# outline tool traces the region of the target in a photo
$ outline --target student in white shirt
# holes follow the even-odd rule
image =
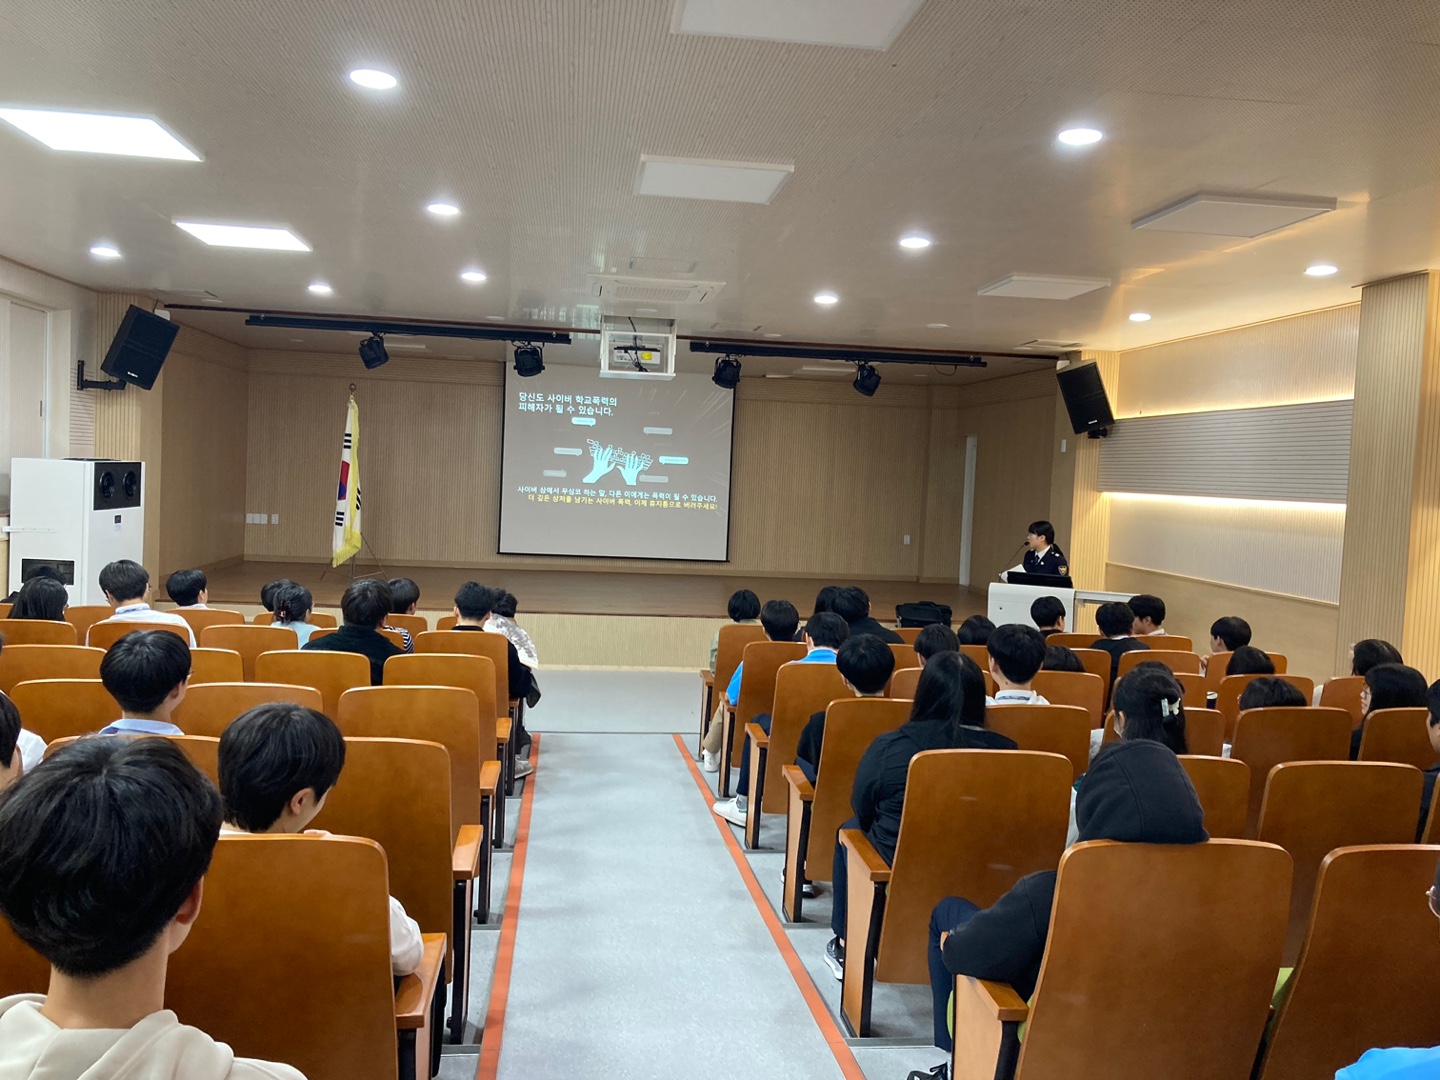
[[[1162,599],[1152,594],[1138,594],[1128,601],[1134,617],[1132,635],[1137,637],[1165,635],[1166,632],[1162,625],[1166,617],[1166,605]]]
[[[175,571],[166,580],[166,591],[170,598],[178,607],[204,609],[208,608],[208,580],[204,572],[197,569]]]
[[[995,694],[986,698],[987,707],[1020,704],[1050,704],[1044,697],[1032,689],[1031,684],[1043,665],[1046,655],[1045,639],[1038,630],[1023,624],[1005,624],[995,629],[986,644],[989,655],[989,670],[996,683],[997,689]]]
[[[307,828],[322,809],[328,793],[344,768],[345,740],[334,722],[319,712],[291,703],[269,703],[250,709],[230,723],[222,735],[218,753],[219,787],[223,799],[226,832],[327,835]],[[392,971],[397,977],[413,973],[424,955],[420,928],[394,897],[389,898]]]
[[[191,669],[191,652],[176,634],[159,630],[139,630],[120,639],[107,651],[100,664],[101,682],[121,707],[121,717],[101,730],[102,735],[181,735],[183,730],[171,722],[171,714],[184,698]]]
[[[116,613],[101,623],[128,622],[167,623],[184,629],[183,636],[192,648],[197,644],[187,621],[173,613],[156,611],[149,606],[151,588],[149,575],[143,566],[131,560],[119,560],[108,564],[100,571],[99,584]]]
[[[19,742],[23,733],[19,711],[8,697],[0,693],[0,793],[32,767],[25,763]],[[42,740],[42,755],[44,744]]]
[[[169,955],[182,946],[201,910],[203,885],[221,823],[221,801],[212,784],[166,739],[83,739],[17,781],[0,804],[0,911],[18,937],[51,964],[47,995],[19,994],[0,999],[0,1076],[156,1080],[305,1080],[289,1065],[236,1057],[230,1047],[181,1022],[164,1004]]]

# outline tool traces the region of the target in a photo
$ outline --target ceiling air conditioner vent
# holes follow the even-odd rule
[[[664,278],[650,278],[614,275],[590,275],[593,296],[607,303],[660,303],[676,305],[695,305],[711,301],[724,286],[724,282],[679,280]]]
[[[1046,339],[1034,339],[1016,346],[1015,351],[1031,351],[1042,352],[1071,351],[1081,348],[1081,343],[1062,340]]]

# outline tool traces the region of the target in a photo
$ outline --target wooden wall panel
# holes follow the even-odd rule
[[[1410,540],[1407,567],[1407,596],[1402,648],[1406,659],[1432,679],[1440,677],[1440,273],[1432,272],[1428,275],[1427,306],[1428,317],[1423,344],[1423,360],[1418,386],[1416,436],[1413,454],[1414,470],[1411,495]]]
[[[1073,489],[1071,527],[1068,542],[1057,534],[1057,541],[1068,556],[1072,578],[1078,587],[1094,589],[1095,583],[1104,580],[1109,543],[1109,503],[1099,487],[1100,440],[1086,437],[1073,437]],[[1119,382],[1119,353],[1087,351],[1081,354],[1079,363],[1096,362],[1111,402],[1116,401]]]
[[[961,410],[959,417],[960,451],[963,470],[963,437],[972,434],[978,436],[971,575],[971,588],[985,588],[1000,571],[1016,564],[1015,551],[1024,537],[1027,524],[1046,516],[1050,505],[1051,461],[1045,450],[1053,422],[1053,375],[1040,387],[1042,395]],[[957,486],[953,495],[958,503],[964,489]]]

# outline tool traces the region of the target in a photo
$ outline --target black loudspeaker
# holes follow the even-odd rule
[[[131,305],[110,345],[101,367],[104,373],[147,390],[152,389],[179,329],[168,320]]]
[[[1057,381],[1075,434],[1088,434],[1092,437],[1104,437],[1115,421],[1097,365],[1093,363],[1061,369],[1057,373]]]

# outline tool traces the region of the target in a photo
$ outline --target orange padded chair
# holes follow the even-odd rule
[[[55,740],[97,732],[121,716],[121,708],[98,679],[49,679],[21,682],[12,688],[9,695],[20,713],[24,727],[49,743]]]
[[[275,702],[290,702],[323,712],[323,700],[319,691],[309,686],[248,682],[225,682],[191,685],[172,716],[173,722],[188,734],[219,738],[231,722],[241,714],[258,705]]]
[[[913,700],[920,676],[923,672],[923,668],[903,668],[895,672],[891,680],[887,696],[891,698]]]
[[[1015,741],[1020,750],[1056,753],[1066,757],[1072,765],[1073,779],[1077,780],[1088,770],[1091,726],[1089,711],[1079,707],[1053,704],[1045,705],[1014,704],[992,707],[986,711],[984,726]]]
[[[359,653],[293,650],[261,653],[255,660],[256,681],[313,687],[320,692],[323,702],[322,711],[332,718],[336,715],[340,697],[346,690],[371,685],[371,668],[369,659]]]
[[[250,681],[256,679],[255,668],[256,658],[262,653],[270,651],[293,650],[298,649],[298,636],[294,630],[279,627],[247,625],[220,625],[206,628],[199,637],[202,647],[228,649],[238,652],[242,659],[245,680]]]
[[[23,644],[46,645],[76,645],[78,641],[74,626],[68,622],[43,619],[7,619],[0,619],[0,638],[6,646]]]
[[[923,627],[905,627],[901,626],[896,628],[896,632],[902,638],[903,642],[912,647]]]
[[[104,605],[77,605],[68,607],[65,612],[65,620],[75,627],[77,642],[84,642],[89,629],[94,623],[110,618],[113,614],[113,608],[106,604]]]
[[[407,630],[412,636],[429,631],[428,621],[424,616],[408,614],[392,614],[386,617],[386,625],[394,628]]]
[[[915,651],[912,644],[907,643],[899,644],[891,643],[890,648],[894,657],[894,671],[912,668],[918,668],[922,666],[919,656]]]
[[[1205,708],[1191,708],[1187,702],[1185,707],[1186,739],[1190,754],[1219,757],[1223,755],[1225,724],[1223,716],[1216,710]]]
[[[1162,650],[1152,645],[1149,650],[1135,650],[1122,654],[1119,661],[1117,675],[1122,677],[1139,664],[1145,662],[1157,662],[1163,664],[1173,672],[1181,672],[1198,675],[1200,671],[1200,657],[1193,652],[1174,650]]]
[[[1031,687],[1053,705],[1062,705],[1079,707],[1085,709],[1092,729],[1102,725],[1108,668],[1104,678],[1089,672],[1041,671],[1036,675]]]
[[[333,615],[312,610],[308,615],[306,621],[315,627],[333,629],[338,626],[338,619]],[[254,625],[269,625],[273,623],[274,615],[270,612],[261,612],[254,617],[253,621]]]
[[[9,694],[16,684],[24,681],[54,679],[98,679],[100,663],[104,656],[104,650],[82,646],[50,645],[17,645],[6,647],[0,653],[0,691]]]
[[[718,787],[721,798],[730,796],[730,768],[738,759],[742,749],[746,726],[759,714],[773,711],[776,678],[779,668],[786,663],[803,658],[807,651],[803,644],[786,642],[756,641],[745,647],[739,702],[730,702],[723,719],[725,735],[722,739]]]
[[[200,608],[188,607],[173,609],[173,613],[186,620],[195,636],[196,640],[200,640],[202,632],[207,626],[222,625],[245,624],[245,618],[241,612],[214,608]]]
[[[1239,714],[1239,700],[1247,686],[1256,679],[1268,676],[1250,674],[1227,676],[1221,680],[1217,694],[1216,707],[1225,718],[1227,736],[1233,741],[1236,719]],[[1304,700],[1308,702],[1313,701],[1314,689],[1313,680],[1303,676],[1281,675],[1267,677],[1278,677],[1291,684],[1304,696]]]
[[[197,648],[191,650],[191,672],[189,680],[189,686],[217,682],[236,682],[243,681],[244,675],[243,661],[239,653],[231,649]]]
[[[193,735],[165,735],[156,737],[166,738],[175,743],[190,762],[218,786],[218,753],[219,739]],[[46,760],[67,746],[82,738],[93,737],[86,735],[61,738],[47,744],[44,754]]]
[[[715,671],[700,669],[702,706],[696,756],[700,756],[705,732],[719,699],[726,689],[742,659],[744,648],[753,641],[765,640],[765,629],[757,624],[737,624],[731,623],[719,629]],[[446,620],[453,627],[454,616],[440,620],[439,629],[447,629]]]
[[[1411,764],[1423,771],[1434,767],[1440,760],[1429,740],[1429,713],[1427,708],[1396,708],[1376,710],[1365,720],[1358,756],[1360,761],[1375,761]]]
[[[1351,713],[1355,727],[1359,728],[1364,716],[1364,710],[1361,704],[1360,696],[1366,685],[1364,676],[1346,676],[1333,678],[1325,682],[1320,693],[1319,706],[1342,708]]]
[[[162,631],[174,634],[190,645],[190,635],[188,628],[165,623],[119,621],[115,622],[103,621],[92,625],[87,632],[86,645],[106,651],[116,642],[129,634],[144,631]]]
[[[1272,707],[1245,711],[1238,717],[1230,757],[1246,763],[1250,769],[1251,788],[1246,836],[1255,836],[1267,781],[1273,768],[1278,764],[1296,761],[1343,761],[1349,758],[1350,736],[1350,717],[1341,710],[1306,707]]]
[[[488,657],[495,666],[495,688],[497,708],[503,707],[508,716],[511,697],[509,683],[508,639],[502,635],[480,631],[448,630],[424,632],[414,638],[415,653],[464,653]]]
[[[1250,769],[1242,762],[1217,756],[1191,755],[1179,755],[1180,761],[1195,788],[1204,813],[1205,828],[1212,838],[1243,838],[1246,830],[1250,784]],[[1189,714],[1187,709],[1187,736]]]

